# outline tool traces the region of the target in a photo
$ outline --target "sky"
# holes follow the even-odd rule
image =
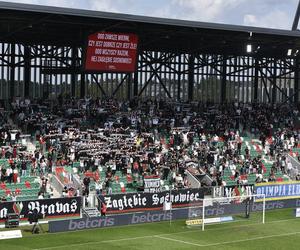
[[[132,14],[159,17],[181,19],[197,21],[222,23],[231,24],[284,29],[291,29],[293,21],[299,0],[6,0],[12,2],[36,4],[54,6],[93,10]]]

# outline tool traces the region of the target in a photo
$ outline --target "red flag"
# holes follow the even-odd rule
[[[100,176],[98,171],[97,170],[94,174],[94,178],[97,182],[100,178]]]
[[[20,202],[16,203],[16,201],[13,205],[13,209],[16,214],[20,214],[23,207],[22,203],[18,203]]]
[[[132,178],[130,174],[129,174],[125,177],[127,177],[127,182],[130,183],[132,182]]]
[[[247,180],[248,176],[246,175],[242,175],[238,178],[241,180]]]
[[[25,184],[26,188],[31,188],[31,185],[29,181],[25,181]]]
[[[268,172],[267,171],[267,170],[263,163],[261,164],[263,172],[264,173]]]
[[[236,196],[240,196],[240,192],[237,186],[234,188],[235,197]]]
[[[87,171],[85,174],[86,178],[87,177],[93,178],[93,173],[91,171]]]
[[[21,189],[17,188],[16,187],[15,192],[17,195],[21,194]]]
[[[1,190],[2,189],[6,189],[6,185],[3,181],[0,185]]]
[[[102,203],[101,207],[101,211],[102,213],[106,213],[107,208],[105,203]]]

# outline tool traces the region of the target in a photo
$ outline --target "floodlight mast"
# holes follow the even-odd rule
[[[297,30],[299,22],[300,14],[300,0],[299,1],[296,13],[294,19],[292,29],[293,31]]]

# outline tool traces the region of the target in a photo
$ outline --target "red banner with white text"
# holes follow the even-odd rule
[[[137,35],[133,34],[127,34],[104,32],[99,32],[89,35],[86,53],[85,66],[85,71],[92,71],[115,72],[134,72],[136,67],[137,48],[138,44],[138,39]]]

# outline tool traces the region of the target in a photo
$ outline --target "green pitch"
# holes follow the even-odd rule
[[[266,212],[266,224],[253,223],[251,219],[244,221],[234,222],[207,226],[206,231],[202,232],[200,228],[187,228],[184,221],[173,221],[170,227],[169,222],[147,224],[115,228],[90,230],[67,233],[31,235],[28,228],[23,229],[23,239],[0,240],[0,249],[7,250],[29,249],[50,250],[75,250],[104,249],[115,250],[134,249],[138,250],[175,249],[249,249],[257,250],[258,249],[300,249],[300,219],[295,218],[291,209]]]

